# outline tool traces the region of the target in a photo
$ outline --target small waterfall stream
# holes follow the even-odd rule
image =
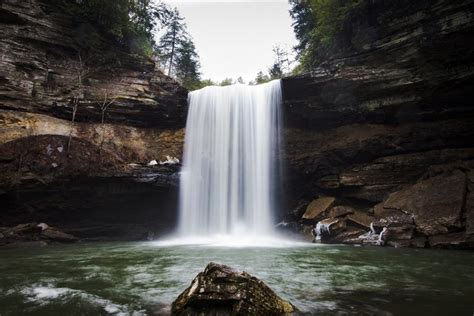
[[[180,188],[180,207],[179,232],[181,236],[246,235],[265,236],[270,234],[273,226],[272,211],[275,207],[273,189],[276,175],[279,169],[275,160],[280,138],[279,134],[281,93],[280,81],[276,80],[265,84],[254,86],[240,84],[222,87],[211,86],[189,93],[189,105]]]

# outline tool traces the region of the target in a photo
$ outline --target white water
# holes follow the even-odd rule
[[[279,142],[279,133],[281,93],[280,81],[273,81],[266,84],[256,86],[236,85],[221,87],[209,87],[189,93],[189,105],[180,188],[180,204],[179,235],[184,240],[196,240],[230,237],[253,240],[257,239],[266,240],[272,233],[273,222],[272,211],[275,207],[273,192],[275,177],[279,170],[275,162],[275,156]]]

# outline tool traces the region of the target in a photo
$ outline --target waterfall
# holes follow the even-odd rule
[[[252,86],[240,84],[222,87],[211,86],[189,93],[189,110],[187,119],[183,163],[180,181],[180,206],[179,231],[181,236],[241,235],[269,235],[273,225],[272,211],[275,207],[274,191],[275,183],[279,168],[276,162],[276,153],[279,143],[279,135],[281,92],[280,81],[276,80],[262,85]]]

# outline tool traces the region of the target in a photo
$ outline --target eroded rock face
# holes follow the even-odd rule
[[[105,91],[117,100],[109,108],[106,115],[107,122],[114,122],[133,126],[164,127],[184,126],[187,110],[187,91],[176,82],[156,69],[152,60],[129,52],[127,48],[122,47],[97,30],[87,22],[66,14],[59,4],[43,0],[31,0],[23,1],[7,0],[2,2],[0,15],[9,19],[1,19],[0,40],[2,51],[0,80],[2,84],[0,101],[2,109],[46,114],[70,120],[72,107],[71,103],[77,83],[78,66],[82,68],[84,90],[81,94],[80,103],[76,116],[77,121],[101,122],[101,112],[96,102],[102,99]]]
[[[86,21],[68,14],[61,6],[61,1],[31,0],[21,1],[7,0],[2,2],[0,10],[0,42],[1,46],[0,73],[0,203],[2,210],[0,225],[11,226],[27,222],[44,221],[84,239],[144,239],[174,226],[177,201],[176,187],[178,182],[179,166],[146,166],[152,160],[165,160],[167,156],[181,159],[187,108],[187,91],[174,80],[164,75],[149,58],[135,54],[130,48],[121,45]],[[105,112],[103,125],[100,108],[97,102],[103,100],[105,93],[114,101]],[[74,95],[80,97],[74,123],[71,122]],[[78,71],[82,74],[82,89],[78,88]]]
[[[414,185],[403,190],[392,193],[385,202],[381,205],[386,211],[400,212],[412,217],[416,226],[418,231],[427,236],[448,233],[450,229],[460,229],[462,226],[461,222],[462,210],[466,196],[466,174],[456,169],[451,176],[445,174],[420,181]],[[381,218],[382,214],[376,214]]]
[[[474,80],[474,49],[467,38],[474,32],[473,1],[452,2],[448,0],[426,1],[402,1],[367,1],[367,6],[352,17],[342,45],[334,47],[334,52],[310,73],[282,79],[284,105],[283,109],[286,125],[284,133],[285,149],[280,155],[287,167],[288,209],[294,209],[300,200],[311,201],[316,196],[332,196],[336,198],[335,207],[344,205],[363,213],[366,219],[375,215],[374,223],[377,233],[387,226],[388,245],[407,246],[421,246],[464,245],[456,242],[440,242],[441,237],[433,238],[434,242],[427,244],[428,236],[450,235],[450,241],[456,236],[472,235],[472,190],[462,185],[462,173],[470,174],[474,168],[474,109],[472,105]],[[346,214],[339,216],[347,222],[347,236],[333,236],[333,240],[353,243],[358,228],[368,232],[368,219],[361,224]],[[389,194],[397,207],[383,208],[385,202],[391,203]],[[316,220],[337,215],[330,212]],[[404,207],[418,210],[407,212],[401,211]],[[451,187],[442,189],[445,182],[452,183]],[[424,210],[433,207],[432,213]]]
[[[285,315],[292,314],[298,312],[298,309],[289,302],[284,300],[277,295],[263,282],[245,272],[240,272],[224,265],[213,263],[209,263],[203,272],[199,273],[188,288],[172,303],[172,315]]]

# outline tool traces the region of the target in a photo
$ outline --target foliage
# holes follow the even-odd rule
[[[189,36],[186,30],[186,26],[184,22],[184,18],[180,16],[179,11],[175,8],[170,15],[166,25],[164,34],[162,35],[156,48],[158,54],[164,66],[168,67],[168,75],[172,75],[172,71],[176,71],[177,61],[176,55],[178,50],[181,46],[189,37]]]
[[[260,84],[265,83],[270,81],[272,79],[267,75],[265,74],[261,71],[259,71],[254,81],[256,85],[257,84]]]
[[[294,31],[296,37],[299,43],[295,48],[296,52],[298,53],[298,57],[300,57],[301,53],[306,49],[310,40],[310,35],[315,26],[314,19],[312,14],[311,7],[308,3],[308,1],[294,0],[289,0],[291,7],[290,11],[290,15],[293,20],[292,24]]]
[[[346,23],[357,10],[363,7],[367,0],[309,0],[305,1],[297,0],[290,0],[291,7],[290,14],[294,20],[293,25],[294,31],[299,43],[295,48],[299,54],[301,69],[308,70],[315,66],[321,59],[326,57],[331,50],[338,44],[337,40],[340,36],[345,31]]]
[[[166,22],[169,15],[170,10],[168,6],[162,3],[155,4],[153,0],[52,0],[53,3],[61,6],[64,11],[81,20],[85,20],[113,37],[119,42],[129,47],[132,52],[150,56],[152,52],[152,48],[154,44],[153,33]]]
[[[234,82],[232,78],[226,78],[220,82],[219,85],[221,86],[225,86],[232,85]]]
[[[168,69],[168,75],[176,77],[188,90],[193,90],[201,88],[203,84],[201,83],[199,70],[200,66],[199,57],[193,41],[186,29],[184,18],[180,16],[179,11],[175,8],[170,14],[166,22],[164,35],[162,35],[156,48],[156,51],[162,63]]]
[[[282,77],[289,72],[291,64],[289,52],[286,49],[279,45],[275,45],[273,48],[274,56],[274,61],[273,65],[269,69],[269,76],[271,80],[283,78]]]
[[[176,77],[182,81],[184,86],[188,88],[192,87],[200,81],[200,75],[199,70],[200,66],[199,59],[195,46],[192,40],[189,38],[182,41],[176,49]]]

